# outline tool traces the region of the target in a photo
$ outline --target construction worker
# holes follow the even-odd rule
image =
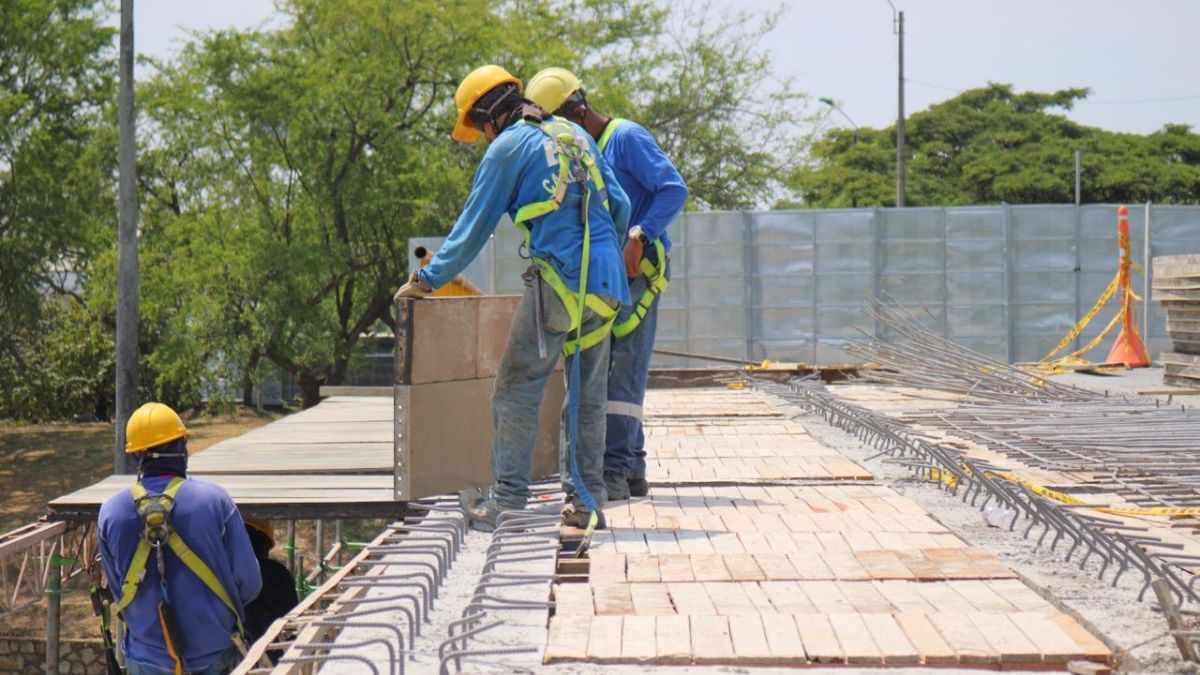
[[[613,328],[608,387],[606,451],[604,461],[604,479],[610,501],[649,494],[641,414],[656,331],[658,300],[670,277],[668,226],[682,210],[689,195],[684,180],[645,127],[628,120],[603,116],[589,105],[580,79],[564,68],[546,68],[531,78],[527,96],[541,107],[582,126],[593,137],[631,202],[631,225],[622,251],[633,304],[623,307]]]
[[[269,556],[275,542],[274,528],[271,521],[263,519],[246,519],[245,526],[262,576],[262,587],[258,596],[245,607],[245,624],[248,642],[254,642],[264,635],[273,622],[286,614],[298,604],[295,581],[285,565]],[[267,654],[275,663],[282,654],[282,650],[276,650]]]
[[[120,617],[126,625],[122,646],[129,675],[164,675],[183,673],[214,675],[229,671],[240,659],[243,607],[258,595],[261,583],[259,567],[240,515],[228,493],[217,485],[187,478],[187,430],[177,413],[162,403],[147,403],[134,412],[127,423],[125,452],[141,458],[137,483],[109,498],[100,509],[97,532],[102,564]]]
[[[460,496],[473,524],[480,529],[493,528],[501,511],[524,509],[528,500],[540,400],[561,354],[567,357],[569,441],[565,454],[564,488],[569,496],[563,511],[564,525],[603,527],[604,486],[602,477],[609,330],[620,306],[629,299],[620,250],[628,226],[629,202],[589,136],[578,126],[551,116],[521,96],[522,82],[497,65],[478,67],[463,80],[455,94],[458,116],[451,138],[469,143],[483,137],[489,144],[477,171],[465,207],[440,250],[429,264],[414,273],[396,296],[420,298],[452,280],[479,252],[506,213],[525,234],[523,252],[533,263],[523,276],[527,288],[515,314],[497,376],[492,406],[495,433],[490,457],[494,480],[488,498],[473,488]]]

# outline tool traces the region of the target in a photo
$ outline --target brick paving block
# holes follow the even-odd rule
[[[843,537],[846,541],[852,552],[856,554],[864,551],[879,550],[880,546],[875,538],[870,532],[863,530],[848,530],[840,530]],[[846,519],[847,524],[852,522]]]
[[[664,583],[679,582],[686,582],[695,580],[691,567],[690,556],[679,554],[657,556],[660,577]]]
[[[1062,630],[1060,626],[1041,613],[1035,612],[1019,612],[1011,615],[1011,620],[1041,652],[1045,663],[1065,664],[1069,660],[1083,659],[1085,655],[1082,647]]]
[[[596,615],[625,615],[634,613],[634,607],[631,592],[631,584],[620,583],[618,584],[591,584],[593,595]]]
[[[746,615],[730,620],[729,627],[734,653],[738,663],[771,663],[772,655],[764,628],[764,619],[756,615]]]
[[[588,559],[589,581],[593,583],[605,583],[624,582],[626,578],[626,556],[609,551],[596,551],[589,553]]]
[[[960,594],[956,593],[947,581],[931,581],[916,584],[915,588],[921,597],[939,612],[957,612],[974,611],[974,607],[964,598]]]
[[[669,594],[666,584],[650,583],[639,583],[630,585],[630,592],[635,614],[649,616],[674,615],[676,611]]]
[[[656,619],[652,616],[624,616],[622,625],[621,660],[625,662],[640,663],[647,663],[653,660],[657,655],[656,636]]]
[[[716,614],[722,616],[732,616],[757,615],[758,611],[743,589],[751,584],[720,582],[706,582],[703,587],[716,610]]]
[[[889,613],[895,610],[893,606],[877,589],[870,581],[856,581],[854,582],[837,582],[837,587],[850,602],[856,612],[863,613]]]
[[[822,556],[823,560],[833,572],[839,580],[869,580],[873,577],[859,561],[851,551],[827,551]]]
[[[657,530],[646,530],[644,535],[650,553],[654,555],[675,554],[680,553],[678,542],[673,532],[669,532]]]
[[[959,662],[965,665],[999,664],[999,656],[969,618],[969,612],[959,611],[940,611],[928,617],[943,639],[958,655]]]
[[[761,615],[776,615],[778,612],[764,589],[760,583],[746,583],[740,584],[742,589],[757,613]]]
[[[823,553],[818,550],[809,549],[786,554],[787,558],[797,572],[797,579],[806,580],[824,580],[833,579],[837,576],[827,563]]]
[[[896,621],[921,656],[923,662],[927,665],[949,665],[958,663],[958,657],[955,651],[943,638],[925,614],[903,612],[895,615]]]
[[[694,554],[689,557],[693,576],[696,581],[704,582],[709,581],[732,581],[731,573],[724,564],[724,556],[713,554]]]
[[[669,583],[668,588],[672,602],[676,609],[677,613],[691,615],[697,614],[716,615],[716,610],[702,583]]]
[[[1003,597],[1020,611],[1042,611],[1053,607],[1048,601],[1019,579],[1013,578],[1009,579],[990,579],[985,582],[995,592]]]
[[[591,621],[587,645],[587,660],[595,662],[599,661],[610,662],[619,660],[621,656],[622,642],[622,616],[594,616]]]
[[[722,558],[725,566],[729,571],[733,581],[762,581],[766,578],[762,571],[757,565],[753,556],[748,553],[740,553],[736,554],[724,554]]]
[[[784,581],[782,582],[760,582],[759,586],[768,597],[773,607],[781,614],[809,614],[820,613],[814,606],[811,601],[796,582]]]
[[[883,662],[882,654],[872,638],[870,632],[858,613],[834,613],[826,616],[831,626],[845,655],[846,663],[851,664],[878,664]]]
[[[1112,653],[1104,643],[1094,636],[1074,619],[1064,614],[1059,613],[1049,618],[1079,646],[1086,659],[1109,663],[1112,658]]]
[[[556,615],[550,618],[547,643],[543,656],[543,663],[548,664],[566,661],[578,661],[583,660],[587,657],[591,622],[592,617],[584,615]]]
[[[1018,608],[1001,595],[992,590],[985,582],[978,580],[955,580],[948,583],[957,593],[965,598],[974,607],[979,611],[986,612],[998,612],[1002,613],[1018,611]]]
[[[662,581],[660,573],[659,557],[645,554],[629,554],[626,559],[626,580],[630,583],[656,583]]]
[[[676,536],[679,546],[680,552],[690,554],[700,554],[713,553],[714,549],[707,533],[700,527],[698,518],[689,518],[689,520],[697,520],[696,525],[688,525],[687,529],[677,532]]]
[[[577,583],[568,583],[553,585],[553,594],[555,601],[555,615],[584,615],[589,616],[594,614],[592,591],[590,585]]]
[[[769,542],[767,541],[765,531],[750,533],[739,533],[738,538],[742,545],[744,551],[749,554],[770,553],[771,549]],[[772,516],[759,516],[756,518],[760,526],[772,519],[778,521]]]
[[[901,628],[892,615],[884,613],[863,613],[861,617],[883,658],[884,664],[915,664],[920,663],[920,656],[915,646],[909,641]]]
[[[784,524],[788,527],[791,532],[798,533],[814,533],[818,531],[817,525],[813,519],[817,514],[792,513],[787,515],[783,520]]]
[[[836,581],[799,581],[798,586],[805,594],[817,612],[824,614],[843,613],[849,613],[854,611],[853,605],[840,589]]]
[[[715,553],[721,554],[738,553],[745,553],[744,549],[736,534],[721,531],[715,532],[709,531],[709,539]]]
[[[855,553],[855,557],[862,567],[875,579],[914,579],[915,575],[896,554],[893,550],[863,550]]]
[[[797,570],[789,560],[787,556],[777,553],[765,553],[754,553],[754,561],[763,574],[766,580],[792,580],[797,578]]]
[[[734,650],[729,628],[729,622],[726,617],[709,615],[693,615],[688,617],[692,635],[692,653],[696,664],[709,663],[729,663],[734,661],[736,656]]]
[[[1004,613],[994,612],[971,612],[968,617],[988,642],[999,655],[1001,664],[1039,664],[1042,660],[1041,652]]]
[[[831,553],[836,552],[850,554],[852,551],[840,532],[814,532],[813,536],[824,553]]]
[[[649,553],[649,549],[646,543],[644,536],[641,532],[626,530],[614,530],[613,534],[615,541],[616,551],[620,553],[640,553],[644,554]]]
[[[808,659],[805,648],[796,624],[796,618],[802,619],[805,617],[795,617],[785,614],[763,617],[763,627],[771,657],[773,663],[784,665],[804,665]]]
[[[876,580],[871,583],[879,592],[898,612],[915,613],[929,613],[937,611],[935,607],[922,598],[916,589],[917,582],[897,580]]]

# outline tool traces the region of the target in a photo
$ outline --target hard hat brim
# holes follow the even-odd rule
[[[466,110],[459,115],[451,135],[452,140],[464,143],[473,143],[481,138],[482,134],[471,122],[467,117]]]
[[[182,438],[186,438],[190,435],[185,428],[184,430],[171,434],[169,434],[159,439],[155,439],[151,442],[135,445],[127,442],[125,453],[130,454],[138,453]]]

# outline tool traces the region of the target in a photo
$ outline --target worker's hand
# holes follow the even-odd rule
[[[415,272],[410,275],[409,280],[398,290],[393,299],[397,301],[402,298],[414,298],[419,299],[424,297],[434,289],[421,281],[417,273]]]
[[[630,237],[625,244],[623,251],[623,256],[628,278],[635,278],[641,274],[640,265],[644,252],[644,245],[639,237]]]

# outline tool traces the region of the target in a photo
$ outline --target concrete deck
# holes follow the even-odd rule
[[[913,502],[872,481],[870,473],[807,435],[803,427],[779,415],[755,392],[709,389],[648,392],[645,421],[652,496],[606,508],[610,528],[594,537],[588,583],[562,583],[554,586],[555,606],[543,662],[812,666],[817,664],[924,665],[1000,668],[1062,668],[1071,659],[1110,660],[1105,645],[1023,583],[987,551],[971,548]]]

